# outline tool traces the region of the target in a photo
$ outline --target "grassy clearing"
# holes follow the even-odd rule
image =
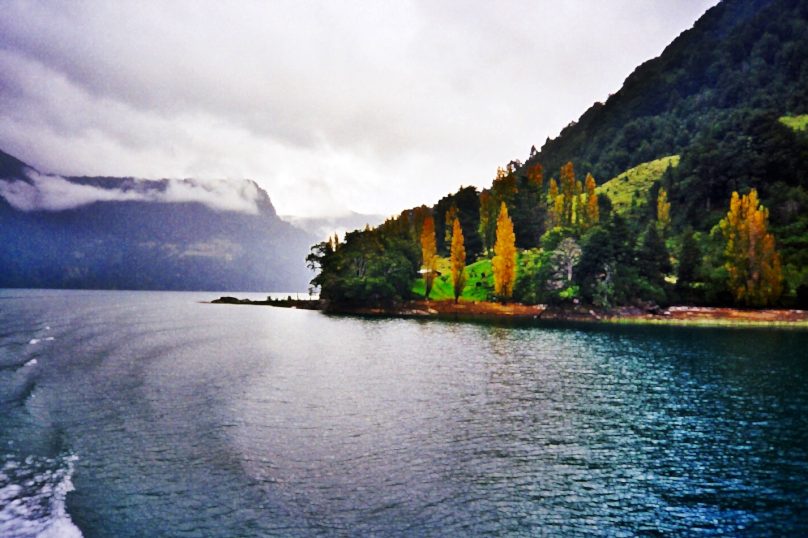
[[[466,283],[460,299],[464,301],[488,301],[492,299],[494,291],[493,274],[491,260],[483,259],[468,265],[465,269]],[[438,301],[454,299],[453,286],[449,258],[438,258],[438,270],[441,274],[435,279],[429,299]],[[518,268],[538,264],[539,251],[524,251],[519,253]],[[425,290],[424,279],[418,278],[411,289],[416,297],[423,298]]]
[[[466,284],[461,299],[467,301],[485,301],[493,292],[493,281],[491,265],[491,260],[483,259],[468,265],[465,270]],[[454,295],[450,263],[447,258],[439,258],[438,265],[439,276],[435,278],[430,295],[430,300],[454,300]],[[413,293],[420,298],[424,296],[425,288],[424,279],[417,279],[412,289]]]
[[[804,131],[808,130],[808,114],[802,114],[804,115],[790,116],[783,116],[778,119],[783,124],[795,131]]]
[[[626,171],[598,187],[596,193],[608,195],[612,203],[614,210],[621,214],[627,212],[636,204],[642,203],[653,184],[660,179],[669,166],[677,167],[680,159],[679,155],[673,155],[641,164]]]

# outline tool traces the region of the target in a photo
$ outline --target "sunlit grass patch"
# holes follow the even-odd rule
[[[661,178],[669,166],[675,167],[679,165],[680,155],[673,155],[641,164],[628,170],[599,186],[596,191],[599,194],[606,194],[610,199],[615,211],[623,213],[631,209],[636,199],[638,203],[644,201],[653,184]]]

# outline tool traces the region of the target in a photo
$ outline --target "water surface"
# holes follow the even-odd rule
[[[0,536],[411,536],[703,534],[707,535],[808,535],[808,336],[805,332],[648,327],[503,327],[462,323],[329,317],[316,312],[248,306],[200,304],[218,294],[0,290]]]

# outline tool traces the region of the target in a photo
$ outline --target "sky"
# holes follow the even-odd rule
[[[659,55],[667,44],[696,21],[717,0],[413,1],[292,1],[252,2],[190,1],[73,2],[4,0],[0,28],[0,148],[46,173],[66,175],[131,176],[145,178],[252,179],[266,189],[280,215],[335,216],[350,211],[392,215],[410,207],[432,203],[462,185],[489,186],[498,166],[527,158],[532,144],[538,148],[597,101],[604,101],[640,63]]]

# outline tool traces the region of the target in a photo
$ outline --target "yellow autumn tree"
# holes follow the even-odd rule
[[[780,256],[776,249],[774,235],[768,232],[768,210],[760,204],[756,190],[752,189],[750,193],[741,197],[737,192],[733,192],[730,203],[730,210],[719,225],[726,243],[725,250],[725,268],[728,274],[729,286],[737,302],[752,306],[765,306],[776,302],[782,292],[782,272]]]
[[[423,220],[420,239],[422,254],[425,288],[425,297],[428,301],[434,281],[437,259],[437,253],[434,220],[431,215],[426,215]]]
[[[598,196],[596,192],[596,182],[594,178],[591,174],[587,174],[585,182],[586,200],[586,206],[584,210],[584,227],[589,227],[593,226],[599,222],[599,213]]]
[[[548,192],[548,201],[549,207],[548,214],[551,228],[557,226],[561,225],[563,209],[563,197],[559,192],[558,184],[555,178],[551,178],[549,183]]]
[[[492,261],[495,294],[504,298],[511,297],[516,279],[516,256],[515,237],[512,220],[509,216],[506,204],[502,202],[497,222],[496,243],[494,247],[495,256]]]
[[[560,168],[560,190],[563,197],[562,203],[561,220],[561,224],[567,226],[574,224],[576,191],[577,183],[572,162],[568,162]]]
[[[457,303],[465,285],[465,276],[464,272],[466,255],[464,245],[464,239],[459,219],[455,218],[453,225],[450,256],[450,263],[451,267],[454,291],[455,303]]]
[[[660,230],[664,232],[670,226],[670,204],[668,200],[667,192],[664,187],[660,187],[657,199],[657,220]]]
[[[444,249],[447,245],[451,245],[452,237],[452,229],[454,220],[458,217],[458,208],[454,204],[445,212],[444,221]]]

